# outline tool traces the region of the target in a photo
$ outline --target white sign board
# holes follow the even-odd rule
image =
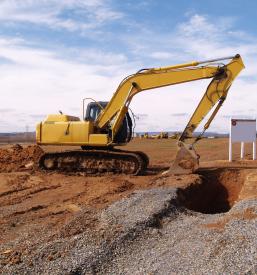
[[[234,142],[254,142],[256,138],[256,120],[250,119],[231,119],[230,128],[230,133],[231,141]]]
[[[257,158],[256,157],[256,119],[240,119],[232,118],[230,121],[230,127],[229,148],[229,161],[232,161],[232,143],[235,142],[241,142],[241,160],[244,156],[244,142],[252,142],[253,144],[253,159]]]

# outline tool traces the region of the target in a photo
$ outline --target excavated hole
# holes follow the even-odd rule
[[[210,170],[203,170],[198,173],[202,176],[198,182],[197,182],[184,189],[178,189],[178,198],[182,205],[191,210],[207,214],[211,214],[227,212],[233,205],[238,198],[244,182],[244,176],[242,172],[238,169],[216,169]]]

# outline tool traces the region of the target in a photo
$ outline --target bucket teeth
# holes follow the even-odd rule
[[[199,157],[192,146],[181,142],[178,144],[179,148],[177,152],[176,157],[169,170],[163,173],[166,175],[174,175],[191,174],[195,172],[199,167]]]

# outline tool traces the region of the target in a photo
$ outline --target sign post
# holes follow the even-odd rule
[[[253,160],[257,159],[256,158],[256,119],[240,119],[232,118],[230,122],[230,126],[229,147],[229,160],[231,163],[232,159],[232,144],[235,142],[240,142],[241,144],[241,152],[240,156],[242,160],[244,157],[244,148],[245,142],[251,142],[253,145]]]

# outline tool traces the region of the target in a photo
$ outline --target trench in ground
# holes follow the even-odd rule
[[[220,168],[215,169],[210,169],[202,170],[198,173],[201,177],[199,182],[193,184],[184,189],[178,189],[178,198],[181,204],[188,209],[199,212],[207,214],[223,213],[229,211],[230,209],[237,200],[244,183],[245,177],[242,170],[238,169]]]

